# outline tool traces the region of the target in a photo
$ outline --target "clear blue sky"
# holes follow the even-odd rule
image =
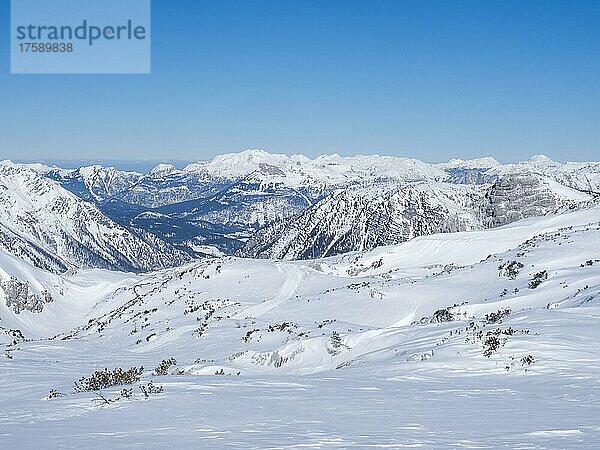
[[[430,161],[491,155],[502,161],[520,160],[541,152],[559,160],[600,160],[600,1],[336,1],[252,1],[154,0],[153,5],[153,74],[128,76],[10,75],[7,32],[0,41],[0,157],[16,159],[84,159],[201,160],[220,153],[260,147],[272,152],[316,154],[337,152],[341,154],[374,153],[410,156]],[[9,27],[9,0],[0,0],[0,29]]]

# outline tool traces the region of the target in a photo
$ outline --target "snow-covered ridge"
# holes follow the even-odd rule
[[[59,272],[72,267],[95,267],[126,270],[149,270],[175,265],[187,260],[186,256],[158,238],[142,231],[135,233],[109,219],[92,203],[84,201],[54,182],[29,168],[5,162],[0,164],[0,242],[3,250],[23,258],[40,267]]]
[[[250,173],[260,169],[261,165],[268,165],[278,169],[287,186],[292,187],[300,187],[315,183],[322,183],[332,186],[346,185],[350,183],[381,177],[405,180],[433,179],[444,176],[443,171],[421,161],[414,159],[374,155],[366,156],[355,156],[343,157],[336,154],[324,155],[311,159],[303,155],[270,154],[262,150],[247,150],[240,153],[227,154],[218,156],[210,161],[201,162],[187,166],[184,170],[188,172],[204,172],[213,176],[233,178],[244,177]]]
[[[439,167],[445,169],[463,168],[466,169],[487,169],[497,167],[503,165],[492,157],[483,157],[469,160],[457,159],[459,158],[450,159],[447,163],[443,163],[435,164]]]
[[[422,182],[402,186],[392,183],[382,183],[358,188],[338,190],[297,216],[273,224],[258,231],[240,252],[240,256],[280,259],[308,259],[329,256],[355,250],[364,250],[383,245],[396,244],[424,234],[470,230],[479,228],[475,205],[485,192],[478,187],[429,182]]]
[[[205,172],[216,176],[233,177],[243,177],[256,170],[264,163],[278,168],[290,178],[290,182],[296,182],[300,179],[326,181],[330,184],[343,183],[352,180],[362,180],[380,177],[402,180],[435,179],[442,181],[447,178],[446,170],[459,169],[487,171],[491,174],[503,174],[521,171],[532,172],[553,177],[559,174],[574,173],[579,176],[600,172],[600,162],[573,162],[559,163],[544,155],[536,155],[525,161],[504,164],[491,157],[486,157],[471,159],[452,159],[447,162],[430,164],[413,158],[373,155],[341,156],[337,154],[322,155],[312,159],[302,155],[271,154],[263,150],[247,150],[242,152],[220,155],[209,161],[203,161],[187,166],[183,171],[190,172]],[[548,175],[542,172],[549,169]]]

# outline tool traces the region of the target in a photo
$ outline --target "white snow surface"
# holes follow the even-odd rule
[[[285,262],[214,258],[141,276],[88,269],[73,275],[52,275],[5,254],[0,257],[0,277],[27,280],[34,290],[50,290],[55,298],[39,313],[12,313],[0,291],[0,429],[1,448],[402,448],[599,448],[600,440],[600,207],[521,221],[497,229],[421,237],[396,246],[307,262]],[[96,392],[73,393],[73,382],[102,368],[145,366],[142,380],[130,386],[116,386],[101,390],[104,397],[116,399],[124,387],[133,387],[133,395],[102,406]],[[163,377],[152,373],[162,360],[173,357],[178,361]],[[151,381],[165,390],[145,398],[137,385]],[[48,400],[51,388],[63,394]]]

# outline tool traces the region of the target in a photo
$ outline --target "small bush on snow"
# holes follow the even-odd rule
[[[163,376],[168,374],[170,367],[177,364],[177,362],[175,358],[171,357],[171,358],[164,360],[160,363],[158,367],[155,368],[154,372],[156,375]]]
[[[110,387],[136,383],[139,381],[143,372],[143,366],[139,367],[132,367],[128,370],[124,370],[121,368],[115,368],[112,372],[105,368],[104,370],[95,372],[89,377],[82,377],[74,383],[74,392],[81,392],[98,391]]]

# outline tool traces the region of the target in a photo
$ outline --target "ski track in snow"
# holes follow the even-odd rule
[[[279,291],[276,296],[272,298],[243,309],[231,317],[237,318],[259,317],[280,307],[295,297],[301,289],[304,283],[308,278],[308,268],[291,264],[276,263],[275,265],[278,272],[284,276],[284,281]]]

